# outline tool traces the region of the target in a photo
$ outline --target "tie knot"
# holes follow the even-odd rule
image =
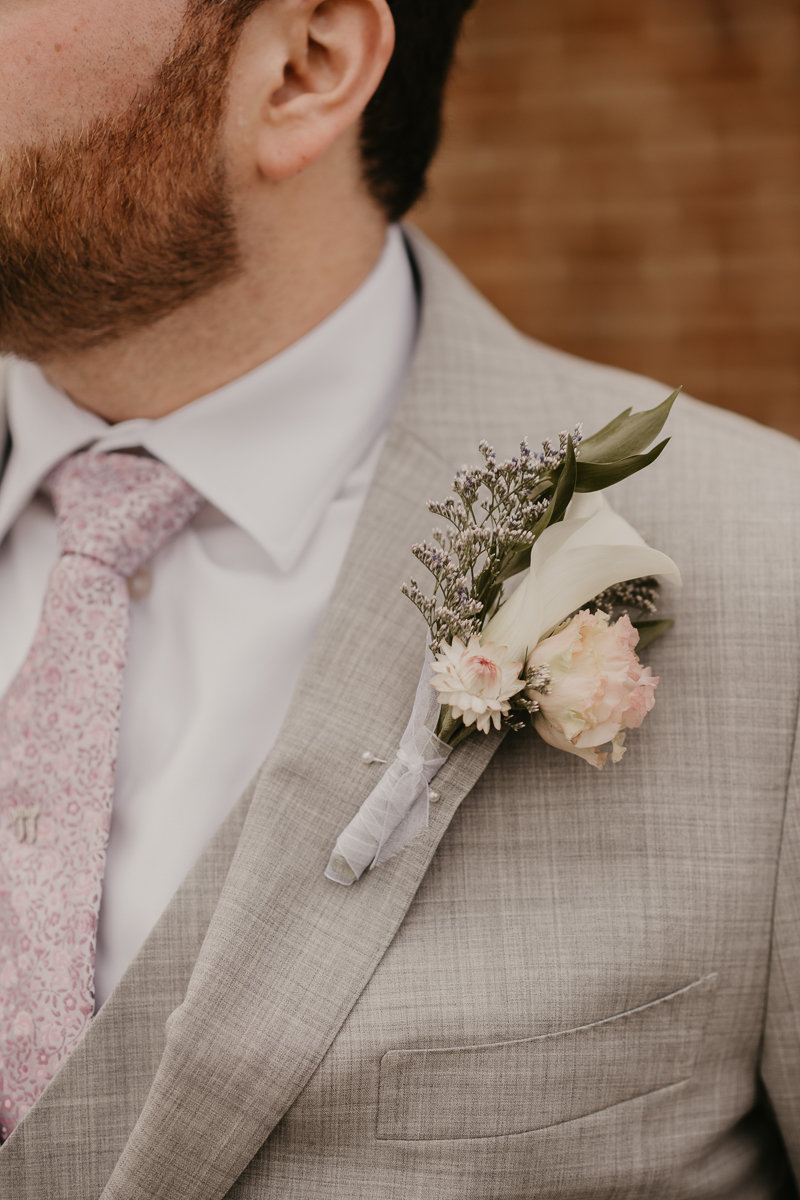
[[[47,478],[45,486],[52,498],[58,521],[61,553],[88,556],[105,564],[124,576],[129,577],[185,526],[203,504],[202,496],[162,462],[146,457],[122,453],[100,454],[83,452],[66,459]]]

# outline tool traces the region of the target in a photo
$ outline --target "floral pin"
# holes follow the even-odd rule
[[[653,706],[658,680],[635,654],[667,631],[673,622],[653,618],[660,577],[680,585],[680,572],[670,558],[653,548],[607,503],[605,490],[656,461],[669,439],[648,450],[667,420],[680,388],[657,408],[633,415],[629,408],[591,438],[583,439],[580,427],[534,454],[524,440],[517,456],[499,464],[489,444],[481,443],[482,466],[457,472],[451,498],[427,505],[449,528],[434,530],[431,542],[413,546],[413,553],[434,577],[434,595],[426,595],[413,580],[402,589],[424,616],[430,631],[429,651],[410,720],[394,761],[338,840],[326,872],[328,878],[347,886],[400,851],[427,826],[431,783],[456,746],[470,736],[507,726],[518,733],[530,722],[544,740],[600,769],[624,757],[627,731],[639,727]]]

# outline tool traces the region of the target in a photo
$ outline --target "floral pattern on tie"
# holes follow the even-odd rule
[[[94,1009],[94,965],[97,924],[111,815],[122,686],[129,627],[128,578],[182,528],[202,505],[202,498],[170,469],[155,460],[131,455],[80,453],[59,466],[47,481],[58,519],[61,556],[52,573],[37,637],[23,668],[0,705],[0,1131],[5,1139],[33,1104],[86,1029]]]

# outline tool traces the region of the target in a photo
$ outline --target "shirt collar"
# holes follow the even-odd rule
[[[9,367],[7,389],[12,450],[0,489],[0,537],[1,541],[55,464],[84,447],[102,452],[142,447],[174,469],[231,520],[251,535],[284,572],[292,569],[349,474],[369,452],[388,426],[410,363],[417,327],[418,308],[409,256],[399,227],[391,226],[379,263],[361,287],[322,323],[288,349],[236,381],[158,420],[131,420],[112,426],[76,404],[48,382],[37,366],[12,359]]]

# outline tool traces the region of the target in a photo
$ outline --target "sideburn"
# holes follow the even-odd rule
[[[0,351],[39,362],[98,346],[156,321],[236,274],[241,264],[235,225],[220,148],[220,132],[226,104],[228,68],[241,26],[222,19],[217,5],[196,8],[151,90],[138,98],[121,117],[99,120],[78,137],[26,148],[0,160]]]

